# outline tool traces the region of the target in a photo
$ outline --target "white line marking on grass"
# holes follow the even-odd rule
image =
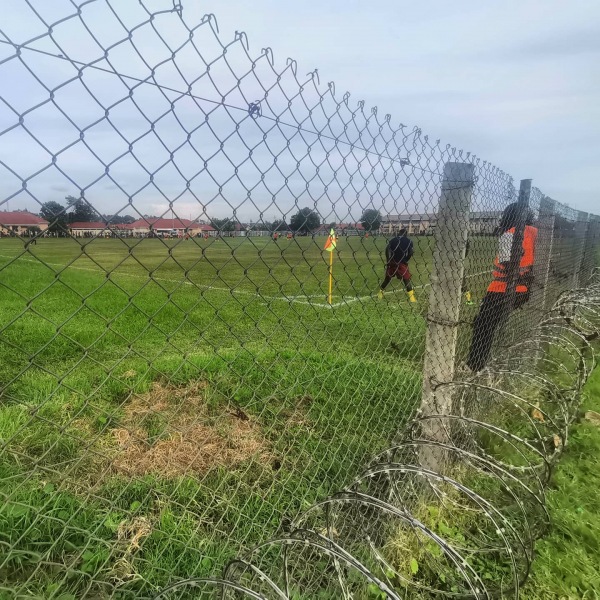
[[[114,270],[109,272],[101,270],[98,268],[77,266],[72,264],[68,265],[60,263],[54,263],[22,257],[0,255],[0,258],[15,259],[33,263],[43,266],[62,267],[63,271],[70,269],[80,270],[102,275],[101,274],[122,276],[161,282],[167,282],[187,285],[208,290],[222,291],[233,294],[248,295],[263,299],[284,301],[288,300],[283,297],[264,296],[258,293],[245,290],[239,290],[232,288],[225,288],[203,284],[196,283],[186,279],[172,279],[147,275],[148,276],[131,273],[120,273]]]
[[[350,297],[337,302],[330,305],[327,304],[322,306],[329,308],[334,308],[347,305],[364,300],[371,299],[375,298],[375,293],[369,295],[354,297]],[[488,274],[492,272],[492,270],[487,270],[477,273],[472,274],[465,276],[468,278],[476,277],[481,275]],[[431,286],[431,283],[427,283],[420,285],[415,285],[414,288],[417,289],[424,289]],[[389,290],[386,294],[395,293],[401,290]]]
[[[327,295],[325,294],[327,293],[323,293],[319,294],[300,295],[296,295],[292,296],[288,295],[284,296],[288,299],[293,300],[299,299],[316,298],[322,298]]]
[[[21,260],[41,265],[59,267],[63,270],[74,269],[100,274],[115,275],[155,281],[182,284],[208,290],[218,291],[242,295],[253,296],[259,299],[264,306],[269,306],[270,302],[276,301],[292,304],[299,304],[328,310],[375,298],[375,293],[369,295],[348,297],[332,304],[309,301],[311,298],[323,298],[324,294],[301,295],[291,296],[266,296],[255,292],[195,283],[186,279],[179,280],[166,278],[141,275],[131,273],[119,273],[114,270],[109,272],[101,270],[98,268],[77,266],[72,264],[68,265],[57,263],[46,262],[39,259],[26,258],[22,256],[16,256],[0,255],[0,258]],[[468,279],[493,272],[492,270],[487,270],[478,273],[467,275]],[[423,289],[430,286],[430,282],[422,285],[415,285],[415,289]],[[388,292],[394,294],[401,290],[396,289]]]
[[[186,285],[207,290],[226,292],[230,294],[234,294],[252,296],[260,300],[262,305],[267,306],[273,301],[289,303],[294,303],[326,309],[330,309],[331,305],[301,300],[297,298],[308,298],[308,296],[266,296],[259,293],[246,290],[240,290],[232,288],[228,288],[196,283],[183,278],[179,280],[153,276],[148,276],[131,273],[119,273],[114,270],[109,272],[102,270],[98,268],[77,266],[72,264],[66,265],[62,263],[53,263],[21,256],[14,256],[0,255],[0,258],[20,260],[33,263],[42,266],[60,267],[64,271],[70,269],[74,269],[93,273],[101,275],[105,274],[129,277],[160,282],[167,282]],[[324,297],[320,293],[311,297]]]

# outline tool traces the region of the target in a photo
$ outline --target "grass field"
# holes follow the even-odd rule
[[[532,576],[522,594],[523,598],[529,600],[592,600],[600,598],[600,574],[598,568],[600,561],[600,496],[597,492],[600,486],[600,474],[598,467],[600,456],[600,428],[598,422],[585,420],[573,428],[568,449],[553,478],[553,485],[548,494],[548,503],[552,524],[551,534],[537,543],[537,557],[533,564]],[[600,370],[596,369],[585,389],[586,398],[583,407],[585,411],[600,411]]]
[[[381,303],[374,298],[382,274],[384,238],[341,238],[336,256],[333,307],[327,306],[327,258],[321,250],[325,238],[272,241],[267,238],[234,238],[184,241],[43,239],[24,253],[21,240],[0,239],[0,440],[0,597],[145,597],[173,578],[215,574],[218,566],[238,550],[272,535],[302,508],[340,487],[400,429],[419,401],[432,238],[419,238],[411,267],[420,303],[412,307],[397,281]],[[470,273],[488,269],[494,241],[484,239],[470,257]],[[474,278],[475,297],[480,296],[489,275]],[[466,320],[478,309],[468,307]]]

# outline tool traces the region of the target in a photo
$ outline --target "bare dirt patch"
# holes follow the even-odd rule
[[[126,406],[119,427],[111,430],[107,444],[111,457],[111,471],[133,476],[155,474],[165,477],[175,477],[188,474],[203,474],[219,466],[233,468],[251,459],[270,462],[268,448],[260,427],[253,419],[238,409],[224,407],[215,413],[209,414],[206,402],[206,383],[200,382],[183,387],[177,387],[155,383],[149,392],[132,397]]]

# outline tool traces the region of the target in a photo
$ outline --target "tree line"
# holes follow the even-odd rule
[[[275,220],[271,222],[263,221],[249,225],[247,230],[265,230],[273,232],[288,231],[307,234],[317,229],[322,224],[320,216],[315,210],[306,207],[301,209],[291,217],[288,224],[285,220]],[[373,209],[366,209],[362,215],[360,221],[365,231],[370,232],[377,231],[381,225],[382,219],[380,211]],[[238,222],[234,216],[230,218],[214,218],[210,220],[211,226],[220,231],[229,232],[234,231]],[[330,227],[335,227],[336,223],[332,223]]]
[[[42,204],[39,216],[45,219],[49,224],[48,230],[53,233],[63,233],[67,231],[69,225],[76,222],[86,222],[101,221],[115,225],[132,223],[138,219],[130,215],[105,215],[98,213],[85,199],[66,196],[66,206],[54,201],[49,201]],[[288,224],[283,220],[275,220],[271,222],[262,221],[251,225],[247,229],[260,229],[274,232],[283,231],[290,231],[307,234],[315,230],[322,224],[320,216],[315,210],[307,207],[301,209],[291,217]],[[361,216],[360,222],[366,232],[372,232],[378,230],[382,221],[381,213],[375,209],[366,209]],[[216,229],[223,232],[234,232],[239,222],[234,217],[229,218],[213,218],[208,221]],[[145,218],[158,218],[150,215],[144,215]]]
[[[130,215],[103,215],[99,213],[87,202],[83,199],[72,196],[65,197],[66,205],[60,203],[55,201],[48,201],[42,204],[39,215],[49,223],[48,231],[54,233],[65,233],[70,224],[78,222],[92,222],[96,221],[109,222],[112,224],[127,224],[135,222],[136,218]]]

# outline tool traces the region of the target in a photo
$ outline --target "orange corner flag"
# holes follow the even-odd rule
[[[325,243],[324,250],[327,251],[332,252],[336,247],[336,238],[334,229],[332,228],[330,231],[329,235]]]

